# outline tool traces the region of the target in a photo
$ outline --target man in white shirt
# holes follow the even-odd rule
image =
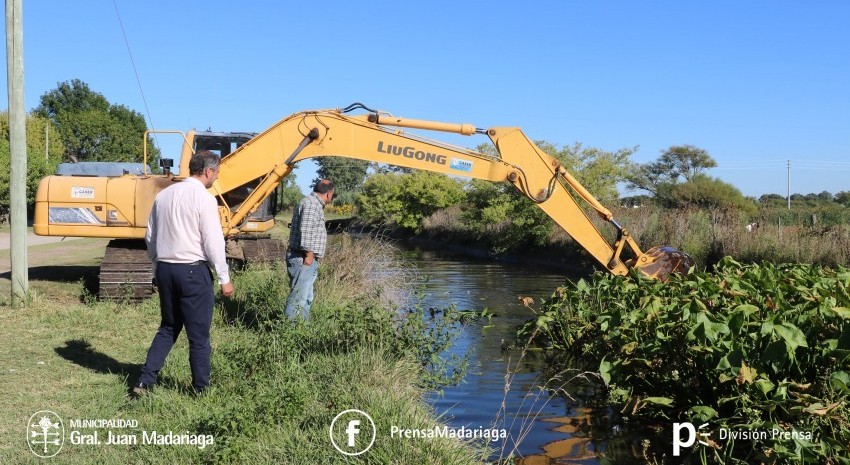
[[[207,151],[194,154],[189,164],[190,177],[165,189],[157,194],[148,222],[145,238],[149,255],[154,266],[161,307],[161,324],[152,342],[138,382],[130,392],[135,396],[142,396],[154,384],[168,354],[181,331],[185,326],[190,348],[190,362],[194,391],[200,393],[208,386],[210,374],[210,332],[214,301],[214,291],[210,266],[216,270],[223,297],[232,297],[233,290],[225,255],[225,244],[216,199],[207,192],[219,175],[219,156]]]

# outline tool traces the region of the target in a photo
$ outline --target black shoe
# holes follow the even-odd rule
[[[129,392],[129,395],[134,398],[140,398],[146,395],[150,389],[149,385],[142,383],[138,383],[132,387]]]

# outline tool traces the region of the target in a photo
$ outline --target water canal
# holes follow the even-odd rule
[[[521,304],[520,297],[531,297],[537,305],[568,279],[563,273],[540,268],[472,259],[431,251],[410,249],[400,252],[405,262],[419,270],[417,279],[423,293],[421,304],[424,308],[444,308],[453,305],[459,310],[481,311],[485,308],[496,315],[488,321],[484,319],[463,326],[449,354],[470,356],[468,372],[461,383],[433,394],[428,399],[446,424],[453,428],[506,428],[508,435],[506,440],[493,443],[492,460],[512,455],[524,458],[518,462],[524,465],[563,463],[598,464],[605,447],[604,438],[594,437],[592,424],[598,423],[599,413],[585,407],[578,400],[572,401],[543,389],[541,373],[545,368],[542,356],[523,356],[521,348],[508,347],[515,339],[516,327],[534,315],[532,311]]]

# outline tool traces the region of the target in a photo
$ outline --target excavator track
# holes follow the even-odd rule
[[[253,237],[240,237],[239,240],[244,256],[244,263],[248,265],[256,263],[261,263],[284,262],[286,258],[286,245],[282,242],[272,238],[264,237],[257,238]]]
[[[143,240],[123,239],[117,239],[109,242],[100,267],[99,282],[99,295],[102,300],[127,301],[138,301],[146,299],[153,295],[155,290],[153,284],[153,269]]]
[[[153,283],[153,270],[149,259],[144,241],[128,239],[117,239],[109,242],[100,267],[99,282],[99,295],[102,300],[123,301],[139,301],[149,298],[155,293],[156,289]],[[266,237],[240,237],[239,241],[244,255],[244,264],[280,262],[285,261],[286,253],[286,248],[285,244],[277,240]]]

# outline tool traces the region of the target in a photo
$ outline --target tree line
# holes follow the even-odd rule
[[[123,105],[111,103],[101,94],[92,90],[84,81],[74,80],[58,83],[57,87],[42,95],[38,105],[26,116],[27,172],[27,205],[32,209],[38,183],[44,177],[54,173],[59,163],[71,161],[137,162],[143,160],[143,134],[148,129],[143,115]],[[8,111],[2,111],[0,117],[0,219],[7,218],[10,204],[9,193],[10,157]],[[156,168],[160,152],[149,140],[148,154],[151,165]]]
[[[787,200],[778,194],[767,194],[757,200],[744,197],[737,188],[707,174],[717,163],[704,149],[691,145],[674,145],[662,151],[656,160],[643,164],[631,162],[631,157],[639,147],[608,151],[576,143],[562,147],[547,141],[536,141],[539,147],[557,159],[603,203],[635,206],[650,202],[666,208],[689,207],[751,211],[761,205],[777,206]],[[39,180],[55,171],[57,165],[64,161],[140,161],[143,156],[143,134],[148,129],[144,116],[124,105],[113,103],[78,79],[59,83],[40,97],[39,104],[27,117],[28,178],[27,183],[27,201],[31,207]],[[409,199],[415,197],[408,192],[425,179],[420,176],[402,183],[388,180],[388,175],[415,176],[410,170],[376,165],[365,161],[331,157],[318,159],[318,178],[332,178],[338,189],[337,204],[357,205],[368,218],[372,212],[383,212],[384,220],[416,229],[431,207],[409,205],[411,218],[390,218],[392,211],[370,204],[368,199],[381,185],[398,196],[404,191]],[[462,200],[476,203],[482,213],[491,216],[511,212],[518,218],[524,217],[529,208],[520,205],[521,196],[508,186],[495,187],[473,182],[460,187],[471,194]],[[9,153],[8,112],[2,112],[0,117],[0,217],[8,211]],[[850,191],[826,193],[790,196],[793,204],[804,206],[828,204],[850,206]],[[279,191],[281,206],[288,207],[297,202],[300,192],[292,179],[288,179]],[[161,153],[148,137],[149,162],[155,171]],[[619,187],[624,186],[646,193],[620,199]],[[480,152],[497,155],[492,145],[483,144],[475,148]],[[482,205],[490,195],[503,200]],[[442,205],[443,201],[434,198],[434,205]],[[428,181],[441,185],[433,176]],[[389,183],[399,183],[391,189]]]

